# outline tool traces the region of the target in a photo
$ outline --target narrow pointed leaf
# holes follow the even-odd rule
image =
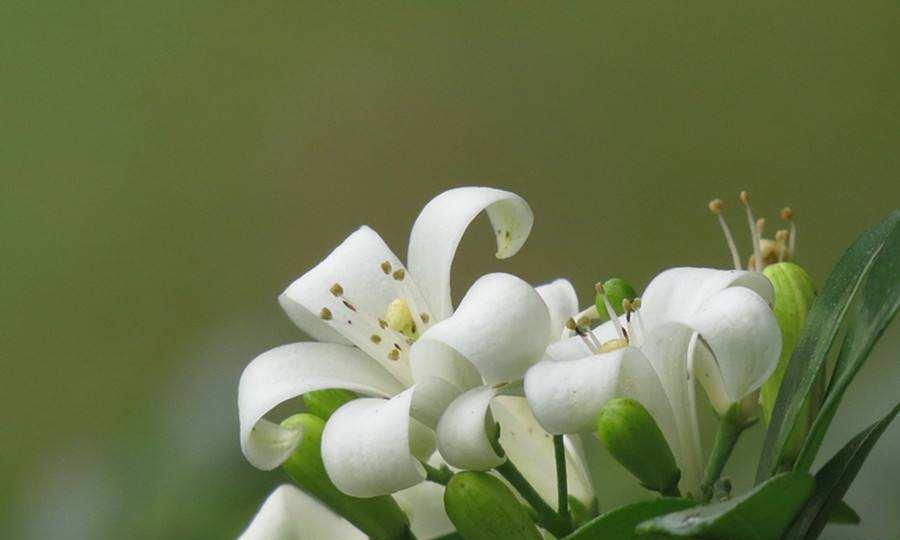
[[[830,513],[826,522],[836,524],[848,524],[853,525],[858,524],[862,521],[859,515],[849,504],[844,501],[840,501]]]
[[[641,523],[636,529],[639,534],[657,533],[682,538],[701,538],[705,540],[779,540],[812,492],[814,482],[812,476],[806,473],[795,472],[778,475],[743,495],[721,503],[694,508],[670,514]]]
[[[633,539],[656,540],[666,537],[653,534],[648,536],[644,535],[637,537],[635,530],[637,525],[651,518],[690,508],[696,505],[695,501],[679,498],[662,498],[649,501],[644,501],[616,508],[597,517],[587,523],[565,538],[565,540],[629,540]]]
[[[785,373],[767,432],[763,451],[757,472],[757,484],[774,475],[783,465],[782,460],[784,451],[790,435],[802,411],[804,403],[819,375],[824,369],[827,356],[855,297],[876,263],[895,267],[896,261],[877,260],[887,244],[897,244],[899,232],[900,211],[894,211],[887,218],[872,229],[862,234],[844,254],[829,276],[820,295],[812,306],[802,334]],[[878,270],[874,275],[877,280],[892,276],[888,270]],[[884,253],[896,253],[896,249],[890,248]],[[870,279],[869,287],[877,287]]]
[[[886,241],[876,259],[859,295],[859,300],[852,306],[851,319],[824,400],[798,458],[795,467],[801,470],[809,470],[846,390],[868,357],[875,344],[895,316],[900,304],[900,227],[895,227],[894,232]]]
[[[899,403],[890,413],[852,439],[815,474],[815,490],[790,530],[789,538],[812,540],[817,538],[846,493],[872,448],[900,410]]]

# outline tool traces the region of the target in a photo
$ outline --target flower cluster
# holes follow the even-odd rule
[[[241,375],[238,397],[241,447],[249,463],[265,471],[283,465],[303,490],[287,484],[274,491],[244,534],[243,538],[432,538],[462,529],[466,517],[453,517],[449,484],[464,476],[457,471],[489,471],[504,478],[532,507],[542,528],[563,537],[581,515],[590,517],[611,458],[629,466],[612,444],[597,436],[599,414],[616,399],[632,400],[662,435],[678,467],[671,485],[656,488],[634,471],[648,489],[707,498],[714,478],[705,473],[698,417],[697,382],[719,416],[747,426],[755,418],[760,388],[777,367],[782,350],[781,332],[772,307],[776,298],[772,283],[762,272],[766,265],[792,257],[796,232],[779,232],[775,242],[762,239],[763,223],[754,221],[747,196],[743,193],[755,253],[744,271],[718,199],[709,204],[725,231],[736,269],[675,268],[662,271],[640,294],[621,294],[608,283],[596,286],[597,303],[580,310],[574,286],[563,278],[536,287],[509,273],[491,273],[475,281],[454,310],[450,290],[450,270],[458,244],[472,220],[485,211],[496,238],[498,259],[512,256],[522,247],[532,228],[533,212],[519,195],[491,188],[466,186],[441,193],[424,207],[412,228],[405,265],[373,229],[362,227],[280,294],[279,303],[295,324],[315,340],[284,345],[254,358]],[[273,409],[300,396],[315,419],[272,422]],[[359,511],[348,510],[357,501],[382,501],[376,526]],[[395,505],[399,522],[391,528]]]

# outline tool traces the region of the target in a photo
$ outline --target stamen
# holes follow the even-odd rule
[[[380,344],[382,340],[382,338],[377,334],[372,334],[370,338],[371,342],[375,344]]]
[[[396,349],[392,349],[387,353],[388,358],[392,361],[396,361],[399,359],[400,355],[398,350]]]
[[[749,193],[745,190],[740,192],[739,198],[745,207],[749,226],[750,227],[751,237],[754,253],[754,258],[755,264],[753,269],[760,272],[762,268],[762,255],[760,245],[761,237],[759,236],[752,210],[750,204]]]
[[[619,320],[618,316],[615,312],[606,294],[602,283],[599,282],[595,284],[595,289],[598,294],[602,298],[606,311],[616,330],[618,337],[622,339],[627,339]]]
[[[725,221],[722,212],[724,208],[724,204],[721,199],[712,199],[708,205],[711,212],[716,216],[725,236],[727,245],[732,256],[734,266],[737,271],[742,269],[740,258],[740,255],[737,249],[736,245],[729,227]]]
[[[387,275],[391,273],[391,269],[392,267],[390,263],[391,262],[385,261],[381,263],[380,267],[384,274]]]
[[[405,272],[403,268],[402,268],[395,270],[392,274],[393,279],[397,281],[401,281],[403,280],[405,276]]]
[[[329,290],[333,296],[338,297],[342,296],[343,294],[343,290],[342,286],[338,283],[336,283],[332,285],[332,286]]]
[[[788,253],[792,259],[796,259],[796,236],[797,238],[795,222],[793,221],[794,213],[791,207],[786,207],[781,210],[780,216],[782,220],[789,222],[789,230]]]
[[[566,322],[566,328],[571,331],[577,333],[581,338],[585,345],[592,354],[598,354],[599,350],[594,344],[587,336],[587,334],[576,322],[573,318],[569,318]]]
[[[633,340],[639,345],[641,336],[644,335],[644,328],[640,314],[641,302],[641,298],[637,297],[632,300],[631,305],[632,309],[633,329],[638,332],[632,336]]]
[[[319,315],[322,320],[330,320],[332,319],[332,315],[331,311],[327,308],[323,307],[321,310]]]
[[[622,306],[623,310],[626,315],[626,336],[632,339],[636,338],[631,321],[632,320],[633,306],[633,302],[627,298],[622,300]]]
[[[787,230],[781,229],[776,232],[775,237],[776,242],[778,251],[778,261],[783,262],[785,258],[786,242],[789,234]]]

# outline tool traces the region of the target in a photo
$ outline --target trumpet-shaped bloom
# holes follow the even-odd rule
[[[243,453],[254,466],[266,470],[278,467],[297,446],[303,434],[265,419],[266,414],[283,402],[309,392],[329,388],[344,388],[363,396],[342,406],[329,417],[322,435],[322,456],[328,476],[340,490],[352,496],[366,497],[396,492],[422,482],[427,477],[422,463],[436,450],[435,430],[446,407],[468,389],[496,381],[521,378],[527,368],[538,360],[553,335],[560,335],[559,314],[570,311],[576,303],[570,283],[561,281],[537,289],[509,274],[490,274],[475,282],[454,313],[450,298],[450,267],[459,241],[471,221],[482,211],[486,211],[497,239],[497,258],[511,257],[523,244],[534,221],[526,201],[513,193],[489,188],[472,187],[449,190],[427,203],[412,228],[406,267],[373,230],[364,226],[352,234],[320,263],[291,284],[278,299],[291,319],[318,342],[293,343],[270,350],[250,362],[241,377],[239,388],[240,437]],[[510,423],[527,421],[527,408],[519,407]],[[523,431],[519,438],[537,438],[533,431]],[[546,457],[552,463],[552,449]]]
[[[695,398],[695,380],[699,379],[720,415],[732,405],[756,391],[775,368],[781,348],[780,332],[770,307],[774,294],[771,284],[760,273],[692,268],[676,268],[661,273],[648,286],[642,299],[640,310],[619,319],[628,334],[628,341],[620,340],[612,320],[592,330],[598,347],[590,345],[593,338],[573,337],[550,346],[546,358],[529,369],[524,382],[525,394],[539,422],[551,433],[577,434],[593,431],[599,409],[612,397],[630,397],[642,403],[654,417],[672,448],[683,474],[681,486],[694,491],[699,484],[702,456],[698,431]]]

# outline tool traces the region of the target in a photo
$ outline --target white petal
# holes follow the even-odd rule
[[[481,386],[466,392],[453,401],[441,417],[437,427],[438,449],[441,455],[448,464],[461,469],[474,470],[489,470],[505,462],[506,458],[497,454],[493,448],[488,430],[493,431],[494,422],[490,409],[491,400],[498,394],[499,389],[489,386]]]
[[[405,347],[404,337],[379,327],[379,319],[384,317],[389,303],[401,296],[407,300],[414,311],[424,311],[425,301],[408,275],[401,282],[382,271],[381,264],[386,261],[392,270],[403,269],[402,264],[376,232],[368,227],[362,227],[349,236],[322,261],[291,284],[278,299],[297,325],[318,339],[332,339],[336,332],[373,357],[397,378],[406,384],[411,383],[407,358],[404,353],[399,360],[391,360],[388,355],[396,343]],[[318,317],[324,307],[332,315],[326,322],[332,332],[322,333],[321,324],[311,325],[311,315]],[[337,283],[344,294],[337,298],[330,289]],[[380,339],[373,341],[372,335],[378,335]]]
[[[414,381],[418,382],[436,378],[444,380],[463,390],[481,385],[482,379],[474,365],[447,344],[432,339],[420,339],[412,346],[410,355],[412,376]]]
[[[367,536],[322,504],[294,486],[285,484],[275,489],[265,501],[249,526],[239,538],[241,540],[366,540]]]
[[[430,346],[419,344],[431,341],[442,343],[473,364],[487,384],[519,379],[528,367],[541,358],[549,342],[550,317],[546,306],[533,287],[516,277],[508,274],[495,273],[483,276],[472,285],[453,316],[429,328],[413,347],[413,363],[418,362],[416,349]],[[438,352],[431,346],[428,353],[433,354]]]
[[[731,287],[746,287],[755,292],[770,304],[774,301],[774,288],[765,276],[758,272],[685,267],[666,270],[655,277],[642,294],[640,315],[644,324],[648,329],[666,321],[675,321],[689,323],[688,319],[703,303],[721,290]]]
[[[763,298],[746,288],[736,287],[720,291],[701,304],[689,322],[699,332],[711,349],[718,364],[725,390],[732,401],[737,401],[760,387],[776,368],[781,350],[781,337],[780,330],[772,310]]]
[[[446,514],[443,503],[444,487],[431,482],[424,482],[398,492],[392,495],[410,520],[410,526],[414,535],[421,540],[433,539],[453,532],[455,528]],[[436,459],[431,461],[432,466],[439,466],[440,461]]]
[[[682,473],[681,485],[683,489],[696,493],[699,485],[703,459],[702,450],[697,422],[693,379],[689,377],[688,360],[688,351],[695,332],[691,327],[677,322],[668,322],[654,327],[643,337],[641,349],[650,362],[658,376],[672,412],[677,437],[671,437],[671,428],[666,428],[663,423],[657,420],[666,435]]]
[[[540,495],[553,507],[557,506],[557,489],[555,475],[555,459],[552,437],[542,429],[533,414],[526,399],[510,395],[500,395],[495,398],[492,405],[495,420],[501,425],[500,442],[507,456]],[[576,461],[577,457],[567,451],[567,476],[569,493],[587,505],[593,496],[593,490],[585,480]]]
[[[268,470],[275,468],[293,451],[300,439],[300,434],[264,420],[263,416],[279,404],[313,390],[332,388],[342,388],[368,395],[390,396],[403,390],[402,385],[370,358],[353,347],[335,344],[308,342],[284,345],[266,352],[254,359],[244,370],[240,379],[238,394],[241,445],[246,458],[257,468]]]
[[[553,342],[558,340],[563,330],[568,319],[575,316],[578,312],[578,301],[576,292],[573,286],[568,280],[562,279],[558,279],[550,283],[536,287],[538,293],[547,305],[550,314],[551,324],[551,334]]]
[[[584,356],[578,359],[561,361],[549,360],[541,361],[527,371],[524,382],[526,396],[536,417],[545,430],[553,434],[577,433],[594,431],[596,427],[596,417],[601,407],[610,399],[617,396],[619,388],[619,375],[624,356],[641,355],[637,350],[629,347],[598,355]]]
[[[453,259],[461,238],[471,222],[482,210],[486,211],[497,239],[497,258],[505,258],[514,255],[525,242],[533,223],[533,214],[524,199],[510,192],[484,187],[464,187],[449,190],[432,199],[423,209],[413,226],[410,238],[407,260],[411,271],[426,298],[427,303],[437,320],[449,317],[453,311],[450,293],[450,271]]]
[[[389,400],[373,398],[358,399],[345,404],[332,415],[325,427],[322,440],[322,457],[328,475],[337,488],[349,495],[359,497],[369,497],[386,494],[410,487],[425,479],[425,471],[418,459],[427,459],[434,450],[434,436],[432,431],[409,415],[415,388],[411,388]]]

